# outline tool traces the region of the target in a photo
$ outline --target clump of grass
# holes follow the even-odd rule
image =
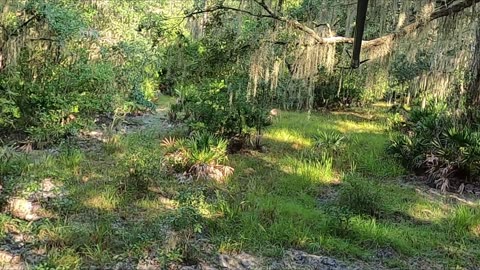
[[[0,176],[16,175],[20,174],[23,168],[27,166],[28,162],[26,155],[19,154],[14,147],[8,146],[0,146]]]
[[[467,236],[469,232],[473,232],[476,226],[480,226],[480,209],[471,207],[464,205],[462,205],[455,208],[452,215],[447,219],[443,225],[448,233],[452,234],[457,237],[463,237]]]
[[[121,152],[123,151],[123,147],[122,140],[121,136],[118,134],[108,134],[106,140],[103,145],[103,148],[107,154],[112,154],[116,153]]]
[[[222,181],[233,173],[233,168],[222,165],[227,159],[227,152],[228,142],[209,133],[195,133],[192,137],[179,139],[170,138],[166,138],[162,141],[162,145],[166,150],[164,162],[170,169],[177,173],[188,173],[198,178],[207,179],[213,179],[217,181]]]
[[[61,163],[65,168],[75,170],[77,169],[85,158],[83,151],[75,147],[69,145],[65,145],[61,150],[61,152],[58,158]]]
[[[361,179],[355,179],[351,175],[342,185],[339,193],[338,202],[340,205],[345,207],[354,213],[359,214],[363,214],[371,216],[378,216],[382,211],[383,197],[380,193],[378,188],[371,180]]]
[[[325,131],[317,131],[317,132],[313,137],[314,144],[313,142],[313,144],[316,149],[318,149],[326,151],[330,153],[337,153],[342,150],[345,146],[346,137],[342,134],[338,132],[333,131],[329,132]]]
[[[49,251],[46,261],[34,268],[39,270],[44,269],[80,269],[82,264],[82,258],[77,254],[75,250],[70,248],[64,249],[54,248]]]

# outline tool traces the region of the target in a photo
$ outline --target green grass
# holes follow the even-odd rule
[[[88,266],[111,267],[120,261],[137,261],[153,253],[161,263],[183,260],[191,262],[206,255],[198,239],[207,238],[217,252],[244,251],[263,256],[278,257],[287,249],[294,248],[347,260],[377,261],[375,257],[379,250],[394,250],[394,256],[380,262],[386,267],[408,268],[410,261],[418,259],[447,268],[480,267],[480,212],[478,200],[470,204],[454,202],[447,196],[430,196],[422,186],[407,185],[398,178],[406,173],[398,163],[384,153],[389,136],[383,114],[377,111],[363,111],[354,113],[314,114],[284,112],[266,132],[263,139],[267,151],[263,153],[237,154],[229,156],[229,165],[235,168],[234,176],[224,183],[205,182],[181,183],[167,172],[162,164],[163,149],[160,141],[165,137],[179,132],[153,128],[126,135],[116,135],[115,140],[88,151],[72,143],[63,145],[57,155],[20,156],[8,162],[10,167],[5,166],[4,194],[28,196],[38,189],[43,178],[51,178],[64,190],[65,196],[44,202],[44,206],[51,214],[51,218],[32,223],[13,219],[5,214],[0,215],[0,234],[4,236],[16,230],[31,236],[28,244],[29,248],[46,249],[46,254],[40,266],[72,269]],[[343,137],[342,146],[334,149],[316,148],[314,137],[320,133],[340,133]],[[162,99],[162,104],[168,104],[170,100]]]

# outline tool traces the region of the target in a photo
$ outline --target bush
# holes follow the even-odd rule
[[[80,62],[67,67],[51,63],[45,65],[42,70],[35,74],[36,78],[32,79],[31,71],[18,67],[17,72],[11,71],[0,75],[0,81],[7,93],[12,93],[1,98],[8,101],[9,106],[6,111],[2,109],[2,116],[8,113],[6,118],[2,119],[3,126],[12,126],[18,130],[25,131],[36,141],[47,141],[52,142],[67,135],[76,133],[80,127],[85,126],[90,119],[96,114],[111,111],[114,105],[114,90],[110,87],[114,79],[112,67],[108,62],[90,63]]]
[[[263,106],[261,102],[248,102],[244,93],[241,94],[230,91],[223,81],[206,84],[197,89],[192,87],[184,87],[177,91],[179,96],[178,103],[173,104],[169,113],[169,117],[174,120],[179,118],[179,114],[183,114],[182,120],[186,122],[192,131],[207,132],[225,138],[229,139],[242,134],[248,133],[255,128],[259,133],[265,125],[269,125],[268,114],[268,110]]]
[[[396,157],[401,160],[405,167],[427,176],[430,183],[434,184],[445,192],[450,186],[453,179],[460,179],[461,181],[474,182],[478,181],[480,174],[480,134],[477,130],[458,124],[448,114],[446,110],[430,109],[421,111],[417,110],[412,111],[409,115],[404,133],[392,137],[388,151]]]
[[[21,140],[26,137],[35,142],[43,142],[39,146],[55,142],[77,132],[93,123],[95,117],[100,114],[112,114],[118,107],[126,112],[145,110],[152,110],[158,75],[156,63],[158,59],[159,51],[153,48],[148,36],[131,34],[137,32],[129,27],[136,22],[128,20],[130,26],[116,20],[118,27],[110,32],[112,42],[104,43],[100,38],[106,29],[102,23],[103,19],[118,17],[118,12],[139,11],[138,6],[130,7],[106,8],[102,14],[93,15],[98,8],[95,3],[85,3],[81,1],[56,1],[32,0],[6,3],[2,17],[3,33],[10,33],[1,41],[8,50],[4,57],[0,71],[0,135],[21,135]],[[142,17],[146,13],[140,12],[137,17]],[[26,22],[27,17],[32,18]]]

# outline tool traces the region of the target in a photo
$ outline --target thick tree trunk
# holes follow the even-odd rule
[[[476,122],[480,119],[478,119],[480,108],[480,22],[477,23],[475,47],[473,55],[473,59],[470,68],[470,79],[467,90],[467,106],[469,119],[474,122]]]
[[[365,27],[367,11],[368,7],[368,0],[359,0],[357,6],[357,13],[355,29],[355,33],[353,53],[352,63],[351,64],[352,68],[358,68],[360,65],[360,57],[363,39]]]

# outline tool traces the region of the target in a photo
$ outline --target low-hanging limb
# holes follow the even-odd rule
[[[222,4],[218,5],[202,10],[196,10],[184,16],[187,17],[192,17],[198,14],[208,12],[212,12],[220,10],[228,10],[243,13],[254,17],[274,19],[289,24],[298,30],[303,32],[312,37],[317,44],[331,44],[342,43],[353,44],[355,38],[338,36],[330,37],[321,37],[315,30],[296,20],[278,14],[269,7],[264,0],[254,0],[254,2],[262,8],[264,12],[260,13],[251,12],[243,9],[225,6]],[[480,2],[480,0],[464,0],[454,2],[450,5],[446,5],[431,13],[427,19],[421,20],[417,19],[397,31],[375,39],[363,41],[361,48],[372,48],[383,45],[402,37],[426,25],[427,23],[443,17],[453,15],[475,5]]]

